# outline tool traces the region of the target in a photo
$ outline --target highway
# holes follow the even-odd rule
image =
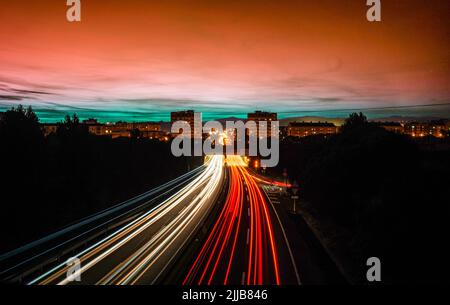
[[[224,183],[223,156],[210,156],[204,166],[172,184],[166,189],[155,191],[95,215],[50,236],[0,257],[0,261],[14,260],[16,264],[1,271],[2,278],[34,285],[56,284],[61,285],[76,283],[85,284],[156,284],[166,270],[176,259],[190,240],[192,235],[201,225],[216,202]],[[68,257],[60,254],[67,252],[81,261],[80,282],[71,282],[70,268],[62,257]],[[47,249],[40,252],[34,248],[41,248],[54,239],[61,241],[51,248],[58,249],[54,264],[42,264],[42,258],[47,258],[52,252]],[[105,226],[98,224],[106,218],[111,225],[105,233],[97,234],[99,230],[104,230]],[[78,240],[86,238],[93,234],[97,236],[79,246]],[[76,230],[75,237],[65,240],[65,236]],[[16,255],[26,257],[22,260],[15,259]],[[31,272],[26,269],[33,265],[35,271]],[[31,258],[27,257],[28,252],[34,253]],[[35,268],[35,264],[41,264],[39,268]],[[69,247],[72,251],[63,251]],[[84,231],[79,228],[89,227]]]
[[[81,284],[112,285],[159,284],[209,285],[297,285],[307,283],[342,282],[333,265],[306,225],[302,225],[301,218],[286,213],[276,192],[286,185],[257,174],[248,168],[241,156],[207,156],[204,165],[141,195],[81,220],[41,239],[0,256],[0,282],[34,285],[58,285]],[[67,263],[72,257],[79,260],[79,281],[73,281],[73,267]]]
[[[226,160],[227,167],[230,172],[230,183],[227,200],[208,236],[184,278],[183,284],[188,285],[218,284],[253,285],[271,284],[275,285],[286,284],[301,284],[296,264],[293,258],[291,249],[280,220],[265,194],[257,183],[258,178],[253,176],[240,156],[228,156]]]

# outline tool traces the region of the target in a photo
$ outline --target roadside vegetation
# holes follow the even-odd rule
[[[31,108],[26,109],[20,106],[4,113],[0,122],[0,158],[1,162],[0,207],[1,211],[0,232],[0,252],[4,252],[49,233],[79,219],[137,195],[180,175],[200,164],[202,158],[175,158],[170,151],[170,143],[133,137],[116,139],[91,135],[84,125],[80,123],[76,115],[68,117],[60,123],[55,134],[44,137],[37,117]]]
[[[272,175],[279,175],[286,167],[291,181],[296,180],[300,186],[300,198],[304,215],[320,234],[322,240],[350,281],[358,283],[366,283],[367,259],[374,256],[381,258],[383,283],[416,283],[444,282],[446,276],[444,269],[448,255],[446,242],[449,229],[450,175],[450,155],[448,139],[422,139],[420,143],[406,136],[392,133],[370,123],[361,112],[348,117],[339,134],[329,137],[310,137],[299,139],[287,139],[280,144],[280,165],[272,171]]]

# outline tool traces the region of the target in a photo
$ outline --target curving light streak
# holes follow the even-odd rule
[[[277,252],[272,224],[265,199],[253,176],[247,171],[245,162],[238,156],[228,156],[226,161],[230,168],[231,177],[229,194],[223,208],[208,237],[184,279],[183,284],[207,284],[218,283],[229,284],[231,271],[237,265],[242,265],[246,266],[245,270],[241,270],[239,274],[246,275],[242,284],[259,285],[272,283],[280,284],[280,278]],[[235,264],[239,260],[243,261],[243,256],[236,255],[237,243],[240,235],[247,231],[243,226],[244,211],[248,211],[248,239],[247,246],[245,250],[246,256],[244,264]],[[244,208],[244,183],[248,194],[247,209]],[[225,273],[218,272],[220,266],[224,269]]]
[[[213,203],[211,197],[219,191],[219,186],[223,177],[223,156],[213,156],[208,158],[207,165],[204,171],[178,192],[149,211],[76,255],[81,261],[81,274],[92,268],[119,249],[123,247],[150,227],[154,225],[159,225],[159,221],[168,219],[168,223],[164,226],[146,243],[102,278],[98,284],[135,284],[149,268],[166,252],[171,252],[169,256],[171,261],[210,209]],[[65,277],[68,267],[62,263],[28,283],[30,284],[48,284],[56,282],[61,285],[69,284],[69,279]],[[187,205],[175,216],[171,215],[176,207],[183,205]],[[157,276],[159,276],[169,263],[160,262],[162,266]]]
[[[177,216],[131,257],[121,264],[123,265],[115,271],[99,284],[115,283],[120,284],[135,284],[148,269],[154,265],[155,261],[169,249],[176,240],[182,236],[189,224],[194,223],[199,223],[199,220],[204,213],[201,213],[207,203],[210,202],[210,197],[217,191],[222,175],[222,160],[216,155],[212,162],[216,164],[209,169],[213,172],[208,184],[204,186],[202,190]]]
[[[66,246],[89,235],[89,234],[107,226],[121,218],[121,215],[113,216],[113,214],[121,211],[125,213],[130,213],[138,210],[150,202],[154,201],[159,198],[171,193],[191,180],[205,169],[205,164],[166,183],[138,196],[126,201],[89,216],[69,226],[49,235],[0,256],[0,262],[4,261],[18,255],[22,255],[28,251],[41,247],[44,249],[24,260],[18,262],[4,270],[0,270],[0,276],[19,268],[24,265],[40,258],[58,249],[62,249]],[[90,224],[96,224],[74,236],[70,234]],[[45,245],[58,239],[63,241],[49,247],[45,247]],[[69,237],[62,239],[66,234]]]
[[[285,183],[274,180],[270,181],[266,179],[264,179],[255,175],[252,175],[254,179],[260,182],[270,185],[272,185],[280,187],[285,187],[289,188],[293,186],[289,183]]]

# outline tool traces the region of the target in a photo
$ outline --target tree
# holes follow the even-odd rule
[[[342,131],[344,132],[349,130],[358,129],[366,127],[368,127],[369,124],[366,116],[361,112],[359,113],[353,113],[349,115],[342,127]]]
[[[39,121],[37,116],[34,112],[31,106],[26,109],[21,105],[16,108],[12,108],[4,113],[1,121],[0,122],[0,135],[3,141],[7,138],[11,141],[15,141],[32,142],[41,141],[43,136],[42,132],[39,125]]]
[[[131,138],[136,139],[140,138],[142,135],[139,129],[135,128],[131,130],[130,133]]]
[[[73,114],[71,118],[69,114],[65,116],[65,120],[61,123],[59,123],[57,130],[57,135],[60,136],[64,137],[71,136],[87,136],[89,133],[88,129],[85,125],[81,124],[79,119],[77,115]]]
[[[30,123],[39,124],[39,120],[37,116],[33,110],[31,106],[29,106],[25,112],[25,116]]]

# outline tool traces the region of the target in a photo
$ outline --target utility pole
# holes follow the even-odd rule
[[[292,191],[293,195],[291,198],[293,199],[293,212],[295,215],[296,211],[296,199],[297,199],[300,197],[297,195],[298,191],[298,184],[295,180],[292,187]]]
[[[288,186],[287,188],[288,182],[288,175],[287,170],[285,167],[283,170],[283,174],[282,174],[284,178],[285,187],[284,194],[287,195],[287,190]]]

